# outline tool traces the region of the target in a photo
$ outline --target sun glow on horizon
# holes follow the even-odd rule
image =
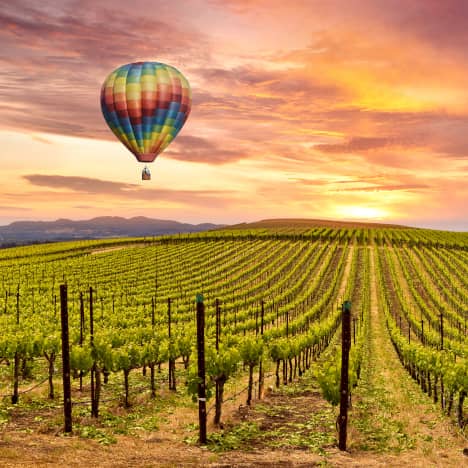
[[[336,208],[336,212],[339,216],[347,218],[358,219],[371,219],[380,220],[388,217],[388,212],[380,208],[371,207],[365,206],[351,206],[347,205],[345,206],[340,206]]]

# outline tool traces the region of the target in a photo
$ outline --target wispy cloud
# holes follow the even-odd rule
[[[349,153],[379,149],[385,147],[392,146],[396,143],[389,138],[373,137],[353,137],[347,142],[335,144],[320,144],[315,146],[314,148],[320,151],[330,153]]]
[[[179,190],[147,188],[134,184],[130,184],[93,178],[55,175],[48,175],[30,174],[22,177],[34,186],[46,187],[55,191],[53,192],[42,193],[43,197],[54,197],[58,196],[56,191],[59,191],[60,196],[70,196],[70,193],[94,196],[101,195],[116,199],[177,202],[176,203],[201,205],[209,203],[220,204],[227,204],[227,197],[235,199],[236,195],[235,192],[218,190]]]
[[[431,187],[426,184],[396,184],[394,185],[370,185],[361,187],[343,188],[334,190],[338,191],[369,192],[394,191],[411,191],[428,189]]]
[[[24,212],[31,211],[31,208],[12,206],[0,206],[0,211],[9,212],[14,212],[19,211]]]
[[[249,153],[244,149],[240,147],[236,149],[226,149],[224,144],[222,147],[219,142],[209,140],[204,138],[187,135],[182,135],[177,138],[174,144],[165,154],[170,157],[180,160],[185,161],[212,164],[221,164],[234,162],[247,157]]]
[[[73,208],[86,210],[92,209],[95,208],[91,205],[76,205],[74,206],[73,207]]]
[[[135,184],[126,184],[118,182],[108,181],[92,178],[55,175],[45,175],[34,174],[30,175],[25,175],[22,177],[33,185],[58,189],[65,189],[77,192],[83,192],[91,194],[122,194],[129,190],[135,190],[138,186]]]

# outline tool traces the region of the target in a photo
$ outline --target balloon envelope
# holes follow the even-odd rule
[[[123,144],[134,154],[138,161],[145,162],[151,162],[167,147],[180,131],[190,113],[191,105],[191,93],[190,86],[186,78],[174,67],[158,62],[136,62],[121,66],[112,72],[103,83],[101,91],[101,107],[104,118],[112,131]]]

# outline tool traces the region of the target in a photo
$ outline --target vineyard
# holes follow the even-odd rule
[[[72,381],[73,435],[60,440],[100,442],[101,446],[148,442],[156,432],[172,431],[168,452],[171,444],[208,464],[207,452],[197,452],[197,411],[196,294],[203,294],[205,307],[205,348],[210,450],[227,454],[235,450],[279,450],[297,453],[298,460],[323,461],[335,456],[337,407],[340,396],[342,302],[351,301],[351,344],[349,377],[351,392],[351,453],[401,453],[417,446],[415,433],[399,427],[378,446],[376,436],[396,421],[371,421],[371,415],[388,396],[369,398],[370,393],[391,383],[379,381],[378,356],[414,398],[451,429],[451,443],[458,451],[446,463],[463,463],[463,447],[466,443],[468,374],[467,339],[468,295],[468,234],[414,229],[291,225],[281,225],[149,238],[95,240],[11,248],[0,251],[0,421],[3,437],[0,448],[0,460],[16,462],[7,444],[14,444],[17,435],[36,436],[45,444],[63,434],[63,407],[60,285],[67,285]],[[302,411],[289,408],[289,432],[279,428],[289,402],[297,402]],[[145,446],[146,463],[151,464],[151,447]],[[131,461],[122,454],[122,466]]]

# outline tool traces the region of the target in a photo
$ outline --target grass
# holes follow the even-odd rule
[[[389,386],[396,377],[395,372],[395,366],[391,366],[389,362],[395,364],[395,357],[390,355],[391,350],[388,336],[384,332],[383,327],[375,310],[370,319],[374,322],[370,329],[368,337],[364,345],[364,359],[361,379],[356,390],[356,395],[351,414],[351,423],[358,433],[358,441],[354,444],[354,448],[365,451],[372,451],[378,453],[398,453],[415,447],[415,438],[409,435],[406,424],[402,419],[395,401],[396,396],[393,392],[389,392]]]
[[[116,438],[113,435],[106,431],[99,429],[92,425],[89,426],[85,425],[83,426],[78,423],[75,427],[75,433],[79,435],[79,436],[83,438],[96,440],[98,442],[103,445],[108,445],[113,444],[117,442]]]
[[[400,420],[393,403],[389,400],[384,378],[372,369],[370,378],[366,378],[359,385],[359,390],[360,398],[355,402],[352,414],[352,424],[361,434],[360,441],[355,447],[361,450],[374,451],[380,453],[389,452],[400,453],[400,452],[414,447],[416,440],[407,433],[404,423]]]

